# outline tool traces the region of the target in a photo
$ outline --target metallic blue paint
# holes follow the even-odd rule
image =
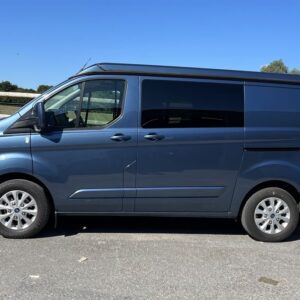
[[[135,207],[137,211],[164,211],[201,212],[205,211],[224,212],[228,211],[230,203],[242,158],[244,142],[244,128],[174,128],[144,129],[139,126],[138,130],[137,173],[136,184],[137,188],[148,188],[138,192]],[[146,134],[155,133],[165,138],[155,141],[145,139]],[[141,81],[148,78],[142,76]],[[202,80],[189,80],[202,82]],[[162,190],[167,188],[168,192]],[[161,80],[168,80],[167,77]]]
[[[300,107],[299,103],[300,97],[300,87],[296,86],[278,85],[246,84],[245,89],[245,148],[258,148],[299,147],[300,145],[300,117],[299,119]]]
[[[233,191],[235,182],[238,174],[243,152],[243,129],[232,128],[188,129],[159,129],[155,131],[166,138],[159,141],[150,141],[145,139],[144,135],[148,134],[150,130],[139,128],[138,139],[138,153],[137,160],[138,162],[136,184],[137,188],[148,188],[138,192],[136,202],[136,210],[141,211],[153,210],[154,205],[158,210],[161,208],[168,211],[178,211],[178,209],[186,211],[227,211]],[[168,188],[168,193],[164,192],[159,193],[157,188]],[[150,194],[155,195],[156,199],[149,199],[149,190],[154,189]],[[179,195],[185,199],[180,200],[173,198]]]
[[[31,137],[31,144],[34,173],[42,182],[46,182],[56,202],[56,210],[61,211],[99,212],[104,211],[123,211],[124,188],[134,187],[135,181],[135,169],[127,166],[133,165],[136,158],[137,132],[137,114],[135,109],[126,101],[123,112],[119,119],[106,128],[102,129],[72,129],[41,134],[35,132]],[[127,80],[127,87],[126,98],[133,99],[138,96],[138,79],[121,76],[117,78]],[[130,136],[129,140],[121,142],[111,140],[112,136],[119,133]],[[98,75],[92,79],[104,78]],[[101,193],[98,189],[106,191]]]
[[[295,190],[300,191],[300,118],[300,87],[274,84],[261,84],[247,83],[245,86],[245,147],[247,150],[244,155],[229,213],[234,217],[238,215],[240,209],[241,203],[249,191],[259,184],[274,181],[279,181],[290,184]]]
[[[112,74],[99,75],[78,76],[47,92],[30,103],[13,116],[0,121],[0,175],[5,175],[19,173],[34,176],[46,186],[53,198],[56,211],[62,214],[92,214],[186,216],[229,217],[236,217],[247,193],[258,184],[274,180],[288,183],[299,191],[300,187],[300,89],[298,85],[246,82],[240,81],[236,84],[245,84],[245,128],[216,128],[162,129],[148,130],[140,127],[140,83],[145,78],[136,75]],[[127,80],[127,87],[123,111],[119,119],[103,129],[74,129],[44,133],[18,133],[5,134],[4,131],[30,110],[37,101],[43,101],[72,84],[86,80],[114,78]],[[129,140],[120,142],[111,140],[111,136],[119,133],[130,136]],[[144,137],[151,133],[156,133],[164,139],[153,141]]]
[[[30,149],[30,134],[24,134],[20,135],[4,135],[0,136],[0,175],[4,175],[12,173],[21,173],[29,175],[32,175],[32,159]]]

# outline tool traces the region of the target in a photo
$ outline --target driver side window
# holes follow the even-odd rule
[[[49,99],[45,103],[45,110],[47,118],[48,123],[50,127],[67,128],[72,128],[76,127],[76,122],[80,109],[80,98],[81,84],[78,84],[71,86],[60,92]]]
[[[63,129],[64,128],[89,127],[102,127],[112,122],[120,116],[124,92],[125,84],[125,80],[98,79],[100,80],[91,80],[71,86],[51,97],[45,103],[45,109],[48,125],[51,127]]]
[[[120,116],[121,112],[122,102],[124,86],[124,81],[118,80],[89,80],[85,84],[82,103],[81,107],[80,122],[79,126],[84,127],[93,127],[97,126],[99,127],[104,126],[110,123]]]

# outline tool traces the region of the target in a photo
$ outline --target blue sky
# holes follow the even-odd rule
[[[275,59],[282,58],[289,67],[300,68],[300,42],[299,27],[300,0],[145,0],[0,0],[1,15],[0,20],[1,31],[0,40],[0,80],[9,80],[23,87],[35,88],[40,84],[56,84],[78,71],[90,57],[90,64],[97,62],[115,62],[172,65],[249,70],[255,70]]]

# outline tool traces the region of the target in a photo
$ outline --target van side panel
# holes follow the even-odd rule
[[[300,87],[294,86],[281,85],[245,84],[245,148],[281,148],[300,147]]]
[[[138,100],[138,77],[112,77],[93,76],[93,80],[111,79],[126,80],[128,86],[125,95],[122,113],[116,121],[109,124],[105,128],[97,127],[59,130],[40,133],[32,133],[31,142],[33,173],[36,178],[45,183],[54,199],[56,212],[61,213],[79,213],[119,212],[133,209],[133,201],[130,197],[135,194],[135,174],[137,134],[137,115],[136,104]],[[117,141],[111,138],[118,134],[122,134],[129,137],[127,141]],[[69,85],[74,84],[70,81]],[[81,78],[85,80],[90,78]]]
[[[246,84],[245,89],[245,149],[241,168],[233,198],[231,205],[230,214],[234,217],[238,215],[241,203],[251,189],[261,183],[277,180],[290,184],[300,191],[300,90],[297,86],[252,84]]]
[[[244,155],[242,168],[237,181],[236,187],[231,205],[230,214],[233,218],[238,215],[241,203],[249,191],[259,184],[274,180],[288,183],[300,191],[299,179],[300,177],[300,152],[298,151],[245,151]]]
[[[30,134],[25,134],[19,135],[2,135],[0,138],[0,164],[1,168],[0,169],[0,175],[6,175],[12,173],[18,173],[32,175],[32,159],[30,149]]]
[[[162,213],[183,213],[191,215],[197,213],[227,213],[229,209],[242,158],[244,146],[244,87],[242,82],[232,82],[175,78],[141,77],[141,93],[139,114],[136,189],[135,212]],[[150,139],[152,135],[160,137],[157,139]]]

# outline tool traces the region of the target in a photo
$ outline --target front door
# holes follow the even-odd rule
[[[244,132],[243,125],[244,120],[243,111],[243,85],[239,83],[215,82],[205,80],[153,79],[144,77],[141,81],[141,103],[138,136],[137,177],[136,185],[137,189],[137,197],[134,210],[141,212],[224,212],[228,210],[242,157]]]
[[[130,87],[136,84],[137,78],[102,78],[98,77],[69,85],[44,102],[50,130],[46,132],[32,134],[31,141],[34,174],[48,186],[56,204],[56,209],[60,212],[84,212],[91,213],[127,210],[123,201],[125,188],[134,188],[135,180],[135,170],[136,150],[136,122],[137,116],[130,106],[129,99],[133,98],[135,89]]]

